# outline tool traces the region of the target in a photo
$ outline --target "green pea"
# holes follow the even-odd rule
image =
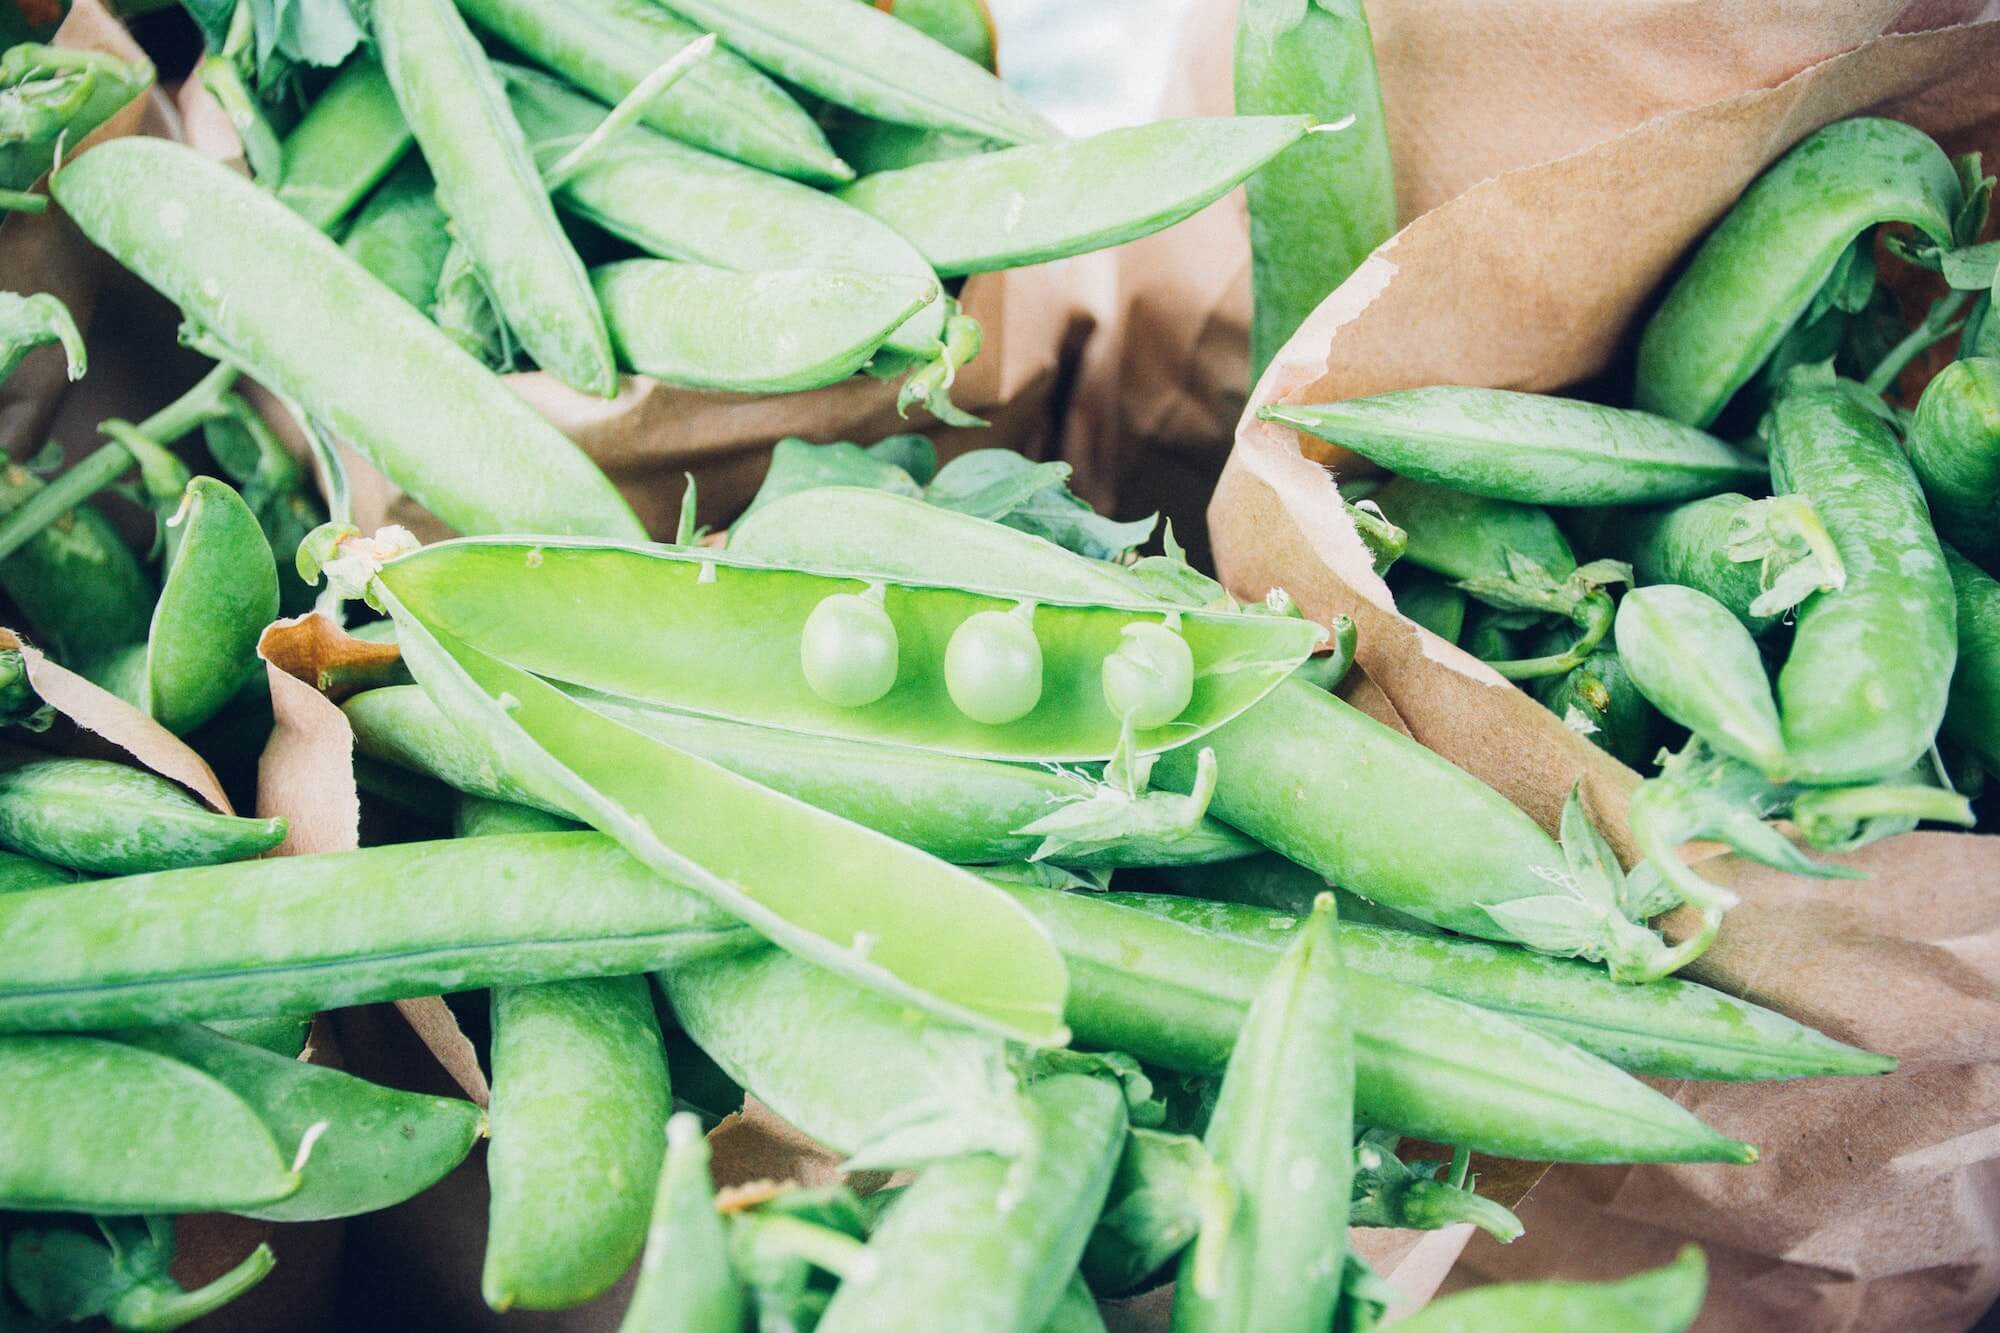
[[[1955,545],[1978,564],[1990,567],[2000,558],[2000,357],[1975,357],[1953,362],[1940,371],[1923,390],[1906,442],[1911,462],[1923,487],[1940,536]]]
[[[1789,767],[1777,709],[1761,655],[1750,633],[1723,604],[1693,588],[1667,584],[1630,590],[1620,602],[1615,629],[1619,657],[1649,701],[1668,717],[1689,728],[1719,750],[1754,766],[1779,781]]]
[[[1700,1312],[1706,1288],[1707,1270],[1701,1249],[1690,1244],[1670,1265],[1620,1281],[1600,1283],[1550,1282],[1489,1285],[1447,1296],[1396,1322],[1407,1333],[1490,1333],[1498,1329],[1530,1329],[1543,1333],[1684,1333]]]
[[[894,686],[898,667],[898,642],[894,624],[884,608],[879,590],[868,594],[834,594],[821,601],[808,616],[800,640],[801,667],[814,694],[839,707],[857,707],[877,701]]]
[[[110,761],[78,758],[16,757],[0,765],[0,842],[54,864],[100,874],[125,875],[233,861],[267,852],[284,840],[287,826],[284,818],[252,819],[220,814],[208,808],[179,786],[153,773]]]
[[[1101,673],[1105,701],[1115,715],[1130,719],[1136,728],[1163,727],[1185,710],[1192,697],[1194,668],[1191,650],[1178,633],[1165,625],[1139,624],[1125,627],[1119,649],[1105,660]]]
[[[279,199],[321,230],[331,231],[406,153],[414,141],[381,64],[363,51],[349,58],[283,142],[283,174],[275,192]]]
[[[1031,713],[1042,696],[1043,654],[1032,625],[1032,607],[1012,612],[985,611],[970,616],[954,631],[948,643],[944,666],[947,688],[953,703],[968,717],[991,726],[1013,722]]]

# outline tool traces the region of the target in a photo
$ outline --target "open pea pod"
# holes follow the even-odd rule
[[[1254,704],[1298,666],[1324,636],[1319,626],[1293,617],[1189,609],[1173,614],[1135,592],[1125,606],[1047,601],[1033,606],[1030,629],[1041,660],[1039,699],[1011,721],[979,722],[959,702],[1026,639],[973,618],[1017,610],[1017,598],[901,579],[875,585],[894,640],[887,650],[894,681],[867,702],[845,707],[817,693],[805,649],[820,657],[820,640],[805,644],[809,623],[831,598],[870,591],[870,582],[854,576],[781,568],[709,551],[563,540],[481,539],[439,543],[384,564],[378,575],[406,616],[529,673],[625,697],[744,722],[994,759],[1075,762],[1110,758],[1120,747],[1121,721],[1104,698],[1103,663],[1120,650],[1126,628],[1175,614],[1194,667],[1189,702],[1165,724],[1137,729],[1133,741],[1142,754],[1187,744]],[[844,642],[830,651],[834,659],[863,652]]]
[[[1697,426],[1708,425],[1772,354],[1827,280],[1857,235],[1884,221],[1909,223],[1942,248],[1952,245],[1952,224],[1963,194],[1953,163],[1930,137],[1909,125],[1873,116],[1834,122],[1804,139],[1753,183],[1702,245],[1641,334],[1634,399],[1639,408]]]
[[[568,811],[607,832],[647,867],[694,888],[783,947],[859,983],[950,1018],[1038,1044],[1059,1045],[1068,1039],[1060,1017],[1068,980],[1065,965],[1044,931],[1004,895],[965,872],[874,832],[790,799],[611,721],[532,674],[418,618],[397,590],[436,591],[396,572],[425,568],[421,561],[385,568],[373,587],[398,624],[398,639],[413,674],[446,713],[494,753],[503,776],[538,802]],[[590,618],[572,610],[565,621],[579,630]]]

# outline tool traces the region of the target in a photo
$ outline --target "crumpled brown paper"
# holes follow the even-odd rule
[[[1676,262],[1763,167],[1819,124],[1864,111],[1910,120],[1954,151],[2000,151],[2000,26],[1977,4],[1808,6],[1783,3],[1481,6],[1371,3],[1407,223],[1301,329],[1257,386],[1250,402],[1319,401],[1439,382],[1552,391],[1617,368],[1635,321]],[[1962,1329],[2000,1294],[2000,910],[2000,839],[1926,832],[1884,842],[1855,857],[1874,877],[1841,883],[1796,879],[1721,858],[1703,865],[1745,898],[1693,975],[1904,1062],[1889,1078],[1668,1089],[1720,1129],[1765,1149],[1757,1167],[1554,1168],[1523,1209],[1529,1236],[1506,1249],[1475,1240],[1454,1280],[1621,1274],[1666,1260],[1686,1236],[1709,1244],[1716,1275],[1699,1329]],[[1471,657],[1402,620],[1337,502],[1335,475],[1366,472],[1360,460],[1243,413],[1207,520],[1220,574],[1240,596],[1282,585],[1316,618],[1344,612],[1358,621],[1360,661],[1418,739],[1493,785],[1551,827],[1571,783],[1581,780],[1590,813],[1629,859],[1624,805],[1637,778]],[[1118,398],[1087,388],[1088,411],[1069,437],[1081,471],[1131,509],[1156,502],[1127,482],[1194,471],[1216,458],[1217,417],[1241,405],[1247,269],[1240,201],[1226,201],[1189,225],[1132,248],[1121,273]],[[1214,0],[1189,25],[1179,86],[1191,109],[1226,110],[1229,4]]]

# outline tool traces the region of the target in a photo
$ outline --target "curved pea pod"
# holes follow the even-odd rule
[[[109,520],[93,506],[83,504],[32,535],[17,552],[0,561],[0,586],[47,648],[68,665],[87,665],[112,652],[145,640],[156,594],[146,570]],[[45,485],[17,463],[0,464],[0,510],[11,512]]]
[[[1492,389],[1441,385],[1321,404],[1273,404],[1260,409],[1259,416],[1330,441],[1392,471],[1474,495],[1529,504],[1570,505],[1662,503],[1695,497],[1762,480],[1765,464],[1704,432],[1664,417],[1565,398]]]
[[[1960,180],[1945,153],[1924,132],[1899,122],[1865,116],[1836,122],[1806,137],[1754,182],[1700,247],[1640,336],[1635,396],[1639,408],[1697,426],[1707,426],[1777,348],[1859,234],[1880,222],[1907,222],[1943,248],[1952,245],[1952,221],[1961,204]]]
[[[1517,1020],[1589,1052],[1631,1073],[1654,1077],[1735,1081],[1885,1073],[1896,1061],[1840,1043],[1773,1011],[1693,982],[1668,977],[1641,987],[1614,982],[1596,967],[1508,946],[1354,920],[1346,914],[1339,930],[1347,968],[1431,991]],[[1234,902],[1215,902],[1160,894],[1112,893],[1088,901],[1152,915],[1275,955],[1286,944],[1301,917],[1290,911]],[[1107,934],[1123,917],[1104,912]],[[1086,925],[1089,908],[1076,908],[1079,926]]]
[[[67,165],[52,185],[58,201],[86,235],[174,302],[226,356],[354,445],[431,512],[459,531],[532,530],[641,538],[644,530],[608,480],[579,450],[415,310],[266,192],[192,151],[161,139],[134,136],[101,145]],[[301,301],[326,314],[324,319],[298,319]],[[184,229],[168,234],[161,217],[184,219]]]
[[[1198,864],[1250,855],[1259,849],[1250,839],[1211,819],[1198,819],[1183,830],[1156,830],[1146,821],[1143,796],[1114,811],[1113,790],[1080,774],[1037,766],[1002,764],[918,750],[817,737],[590,697],[591,708],[631,728],[765,786],[960,865],[1025,860],[1049,843],[1043,835],[1021,830],[1054,812],[1095,798],[1117,836],[1104,847],[1079,849],[1057,844],[1050,853],[1065,864],[1090,866]],[[359,753],[439,778],[459,790],[502,800],[517,799],[492,761],[444,716],[418,686],[397,686],[358,693],[344,703]]]
[[[818,184],[836,184],[853,178],[854,172],[833,153],[815,120],[777,84],[732,51],[718,50],[644,110],[646,124],[679,140],[766,171]],[[460,6],[474,24],[598,98],[615,104],[703,32],[646,0],[575,0],[555,8],[525,0],[467,0]]]
[[[1776,680],[1779,708],[1793,780],[1811,784],[1836,784],[1884,778],[1912,767],[1929,747],[1945,712],[1956,647],[1956,612],[1951,580],[1915,474],[1885,423],[1839,387],[1793,389],[1780,399],[1765,423],[1776,489],[1808,498],[1831,536],[1845,570],[1844,587],[1814,594],[1801,605],[1791,650]]]
[[[621,1333],[648,1333],[671,1327],[690,1333],[740,1333],[746,1313],[743,1286],[733,1272],[723,1220],[716,1212],[708,1143],[693,1112],[679,1112],[666,1122],[666,1150],[636,1286],[620,1328]]]
[[[1933,378],[1921,396],[1906,442],[1910,460],[1926,495],[1939,536],[1952,543],[1982,566],[1991,566],[2000,555],[2000,358],[1982,356],[1951,362]]]
[[[1763,660],[1751,635],[1724,605],[1694,588],[1670,584],[1631,589],[1620,602],[1615,631],[1619,657],[1644,694],[1663,714],[1693,731],[1722,752],[1743,760],[1779,781],[1788,767],[1784,741]]]
[[[1183,118],[1109,132],[1072,142],[1030,145],[871,175],[836,192],[839,199],[884,222],[908,239],[940,275],[947,277],[1027,265],[1118,245],[1180,222],[1230,190],[1306,134],[1312,122],[1305,116]]]
[[[23,42],[0,53],[0,100],[12,122],[7,133],[0,135],[0,189],[26,190],[50,168],[60,147],[73,147],[154,83],[155,69],[148,60],[127,61],[109,53]]]
[[[208,808],[179,786],[155,774],[111,761],[76,758],[41,758],[18,752],[0,762],[0,842],[57,865],[100,874],[126,875],[239,860],[268,851],[283,841],[287,827],[284,818],[254,819],[221,814]]]
[[[1678,1106],[1589,1053],[1505,1016],[1355,967],[1345,975],[1354,1024],[1355,1115],[1362,1122],[1417,1137],[1530,1160],[1601,1161],[1751,1161],[1756,1150],[1718,1134]],[[1008,889],[1048,928],[1071,963],[1072,988],[1065,1013],[1080,1044],[1116,1050],[1181,1073],[1214,1074],[1224,1070],[1251,1000],[1276,959],[1275,951],[1097,897],[1015,885]]]
[[[1540,1333],[1603,1333],[1614,1328],[1622,1333],[1684,1333],[1700,1312],[1706,1289],[1706,1263],[1700,1248],[1690,1245],[1669,1265],[1625,1280],[1604,1283],[1554,1282],[1488,1285],[1446,1296],[1396,1322],[1409,1333],[1488,1333],[1497,1329],[1533,1329]]]
[[[1126,1103],[1117,1083],[1086,1074],[1058,1074],[1036,1081],[1023,1096],[1030,1137],[1019,1161],[975,1153],[928,1166],[896,1202],[868,1242],[867,1263],[841,1283],[818,1326],[825,1333],[889,1333],[946,1328],[990,1330],[994,1333],[1039,1333],[1060,1303],[1105,1198],[1126,1130]]]
[[[1957,602],[1959,653],[1954,669],[1943,733],[1972,754],[1989,773],[2000,774],[2000,584],[1948,546],[1944,551]]]
[[[939,295],[936,283],[897,275],[811,270],[745,272],[653,259],[627,260],[596,269],[592,275],[621,367],[672,385],[750,393],[793,393],[838,382],[859,371],[888,336]]]
[[[0,897],[0,1031],[115,1027],[303,1012],[456,990],[592,976],[633,974],[713,952],[753,947],[757,936],[699,896],[648,871],[598,834],[565,833],[410,844],[178,871]]]
[[[413,155],[387,177],[362,206],[342,240],[342,249],[378,280],[418,309],[427,309],[438,286],[451,241],[444,212],[436,201],[435,183],[420,156]]]
[[[1567,725],[1631,768],[1641,767],[1656,753],[1657,715],[1616,650],[1601,644],[1584,662],[1563,676],[1546,678],[1536,698]]]
[[[1249,1328],[1317,1333],[1330,1325],[1340,1290],[1351,1184],[1355,1072],[1352,1001],[1344,980],[1334,899],[1324,894],[1255,993],[1238,1036],[1204,1140],[1234,1192],[1234,1210],[1223,1238],[1204,1236],[1182,1260],[1172,1326],[1188,1333]]]
[[[283,171],[275,196],[316,227],[330,232],[400,160],[414,140],[381,64],[364,51],[349,58],[283,141]]]
[[[850,0],[678,0],[669,8],[704,29],[718,33],[726,45],[781,78],[830,101],[880,119],[978,135],[1010,144],[1056,139],[1057,131],[1026,101],[986,69],[884,12],[853,7]]]
[[[262,666],[256,654],[257,637],[279,612],[278,575],[271,547],[255,515],[232,486],[202,475],[189,481],[180,508],[167,524],[169,552],[165,578],[155,607],[144,653],[126,687],[119,691],[175,734],[184,735],[213,718]]]
[[[469,250],[501,315],[539,365],[578,390],[609,398],[617,392],[617,377],[607,332],[582,263],[561,228],[519,125],[512,119],[501,84],[451,0],[384,0],[371,8],[371,27],[396,100],[438,182],[439,202],[452,220],[454,238]]]
[[[614,1284],[643,1247],[671,1104],[665,1058],[649,985],[643,975],[496,988],[492,995],[493,1053],[492,1143],[487,1159],[492,1198],[482,1281],[484,1299],[494,1310],[566,1308],[590,1299]]]
[[[894,230],[821,191],[683,145],[640,127],[616,132],[555,190],[556,205],[653,255],[742,271],[822,269],[889,274],[935,283],[936,275],[917,250]],[[553,163],[603,118],[605,108],[534,71],[498,64],[514,112],[543,164]],[[889,344],[914,356],[931,355],[944,332],[944,304],[940,301],[924,308],[896,331]]]
[[[1016,599],[914,581],[885,583],[886,610],[900,641],[900,667],[893,687],[873,703],[849,708],[827,702],[808,687],[799,663],[805,622],[823,599],[866,588],[853,576],[778,568],[713,551],[522,539],[442,542],[383,564],[378,578],[410,617],[533,674],[638,701],[820,735],[900,744],[977,757],[1045,762],[1108,759],[1120,746],[1120,722],[1103,698],[1099,666],[1119,648],[1126,625],[1158,621],[1164,612],[1135,595],[1123,606],[1045,601],[1033,607],[1033,628],[1044,662],[1039,703],[1012,723],[981,723],[962,713],[949,695],[943,667],[948,641],[977,612],[1016,610]],[[1194,656],[1192,700],[1178,718],[1134,733],[1139,752],[1188,743],[1257,701],[1300,664],[1324,635],[1319,626],[1291,617],[1186,609],[1176,626]]]
[[[281,1200],[233,1210],[276,1221],[306,1221],[352,1216],[395,1205],[427,1189],[465,1158],[483,1128],[484,1117],[477,1106],[461,1099],[430,1096],[384,1088],[345,1073],[237,1041],[198,1025],[127,1030],[116,1034],[116,1040],[176,1060],[211,1077],[242,1099],[282,1144],[311,1140],[300,1189]]]
[[[936,1021],[774,948],[677,967],[658,976],[683,1029],[730,1077],[791,1124],[818,1142],[850,1157],[849,1167],[904,1166],[973,1151],[1017,1156],[1026,1144],[1016,1082],[1008,1066],[1005,1044],[990,1035]]]
[[[278,1143],[248,1105],[219,1081],[179,1061],[114,1041],[71,1035],[11,1035],[0,1038],[0,1121],[8,1126],[0,1141],[0,1205],[14,1210],[121,1213],[234,1210],[277,1202],[298,1190],[301,1178],[284,1154],[302,1145]]]
[[[1363,6],[1315,0],[1257,0],[1239,9],[1234,58],[1235,110],[1239,115],[1305,113],[1326,124],[1351,115],[1353,123],[1339,132],[1317,135],[1281,154],[1248,182],[1252,269],[1251,378],[1253,382],[1303,319],[1396,229],[1398,216],[1385,117],[1370,28]]]
[[[60,345],[65,357],[68,380],[83,378],[88,362],[85,342],[66,306],[55,296],[45,293],[26,295],[0,291],[0,382],[7,380],[35,347],[50,344]]]

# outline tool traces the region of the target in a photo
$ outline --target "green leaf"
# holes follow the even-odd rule
[[[1744,505],[1732,521],[1726,540],[1726,553],[1733,562],[1760,561],[1759,582],[1762,591],[1749,608],[1753,615],[1768,616],[1790,610],[1815,593],[1844,588],[1846,574],[1839,552],[1808,498],[1797,494],[1771,497]]]
[[[896,450],[883,450],[883,446],[899,441],[924,440],[921,436],[901,435],[867,449],[843,441],[818,446],[798,437],[783,438],[774,445],[766,477],[744,512],[745,518],[767,504],[799,492],[829,486],[857,487],[922,498],[923,490],[908,470],[893,460],[896,453],[916,454],[913,448],[899,445]]]
[[[971,451],[946,464],[926,489],[924,497],[929,503],[984,519],[1001,520],[1048,486],[1065,487],[1072,468],[1065,462],[1036,463],[1011,450],[994,448]]]
[[[920,487],[929,484],[939,470],[935,446],[927,436],[913,433],[903,433],[889,436],[865,448],[864,452],[879,461],[897,466],[907,473]]]
[[[63,347],[69,381],[77,381],[86,373],[88,361],[84,340],[67,309],[57,297],[44,293],[25,296],[10,292],[0,292],[0,382],[4,382],[34,347],[57,342]]]
[[[1992,241],[1944,252],[1940,255],[1940,271],[1950,286],[1958,290],[1984,291],[1991,289],[2000,270],[2000,241]]]

